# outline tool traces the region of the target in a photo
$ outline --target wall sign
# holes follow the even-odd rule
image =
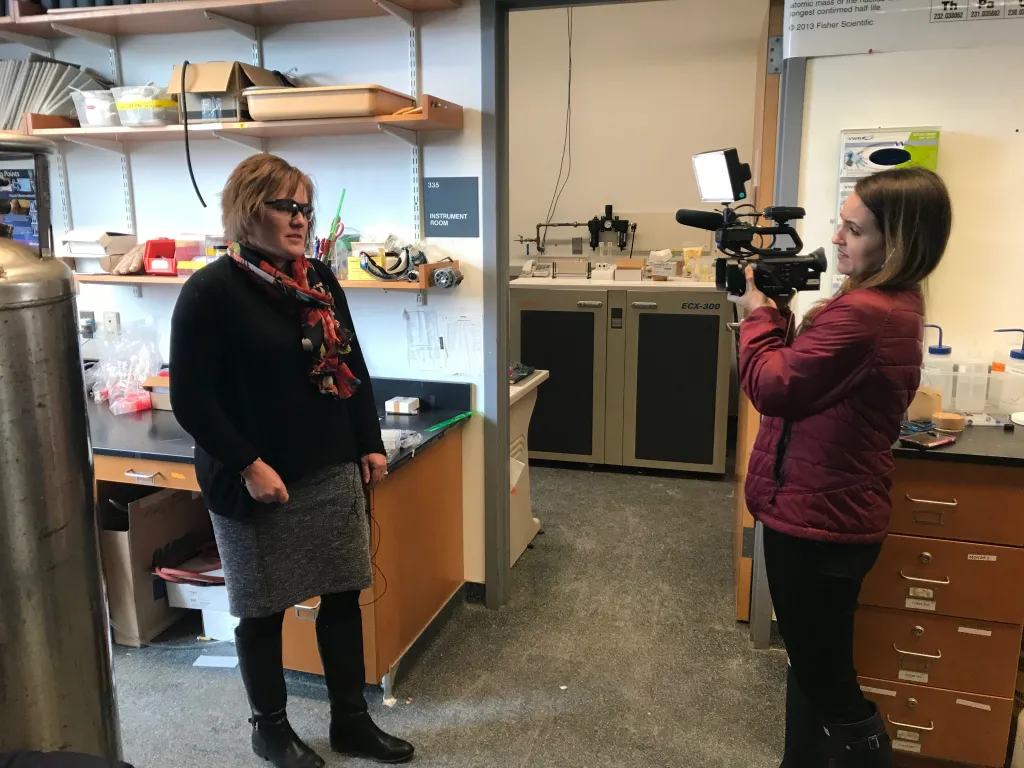
[[[1024,42],[1024,0],[785,0],[784,56],[788,58],[926,49],[973,47]]]
[[[479,177],[432,177],[424,179],[425,236],[475,238],[480,236],[479,211]]]

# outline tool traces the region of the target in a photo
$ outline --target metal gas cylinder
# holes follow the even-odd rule
[[[106,601],[101,571],[83,374],[77,330],[74,284],[71,270],[51,255],[47,159],[54,145],[37,139],[0,134],[0,168],[22,161],[35,170],[34,180],[39,219],[39,250],[0,236],[0,752],[16,749],[76,751],[108,758],[118,758],[120,744],[112,677]]]

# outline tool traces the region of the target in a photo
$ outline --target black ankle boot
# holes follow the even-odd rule
[[[837,768],[893,768],[894,762],[892,746],[881,715],[873,703],[869,702],[873,713],[869,718],[857,723],[830,724],[825,728],[831,745],[834,764]]]
[[[793,670],[788,667],[785,721],[785,752],[780,768],[829,768],[829,752],[827,736],[810,701],[803,693]]]
[[[286,715],[283,711],[274,715],[256,715],[249,721],[253,724],[252,739],[252,746],[255,754],[272,763],[277,768],[323,768],[325,762],[297,736],[287,719]]]
[[[276,634],[276,639],[262,638],[258,641],[241,637],[236,634],[236,647],[241,674],[252,712],[252,747],[255,754],[270,762],[277,768],[322,768],[326,764],[317,754],[301,741],[289,724],[286,714],[287,692],[283,673],[281,636]]]
[[[405,762],[412,758],[415,750],[411,744],[399,738],[388,735],[375,724],[367,712],[346,715],[332,714],[330,733],[331,750],[345,755],[371,758],[379,762],[392,764]]]

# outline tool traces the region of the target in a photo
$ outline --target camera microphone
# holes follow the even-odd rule
[[[724,218],[722,214],[717,212],[685,209],[681,209],[676,212],[675,218],[677,222],[682,225],[706,230],[715,231],[722,228],[724,224]]]

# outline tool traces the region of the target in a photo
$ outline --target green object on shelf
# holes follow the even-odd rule
[[[468,418],[472,416],[472,412],[464,412],[464,413],[433,426],[424,431],[429,432],[434,432]]]

